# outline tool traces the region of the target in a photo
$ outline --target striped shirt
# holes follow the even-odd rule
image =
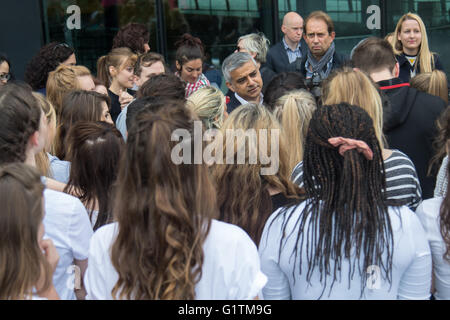
[[[208,86],[210,86],[210,82],[209,81],[203,73],[199,76],[199,77],[195,83],[191,83],[187,82],[186,84],[185,91],[185,97],[187,98],[194,92],[201,88]],[[179,76],[179,74],[177,73],[175,74]]]
[[[289,63],[292,63],[296,61],[297,59],[302,57],[302,53],[300,49],[300,43],[298,44],[296,49],[294,50],[291,49],[286,42],[284,38],[283,39],[283,44],[287,54],[288,55]]]
[[[386,199],[395,200],[400,200],[404,205],[408,206],[411,210],[415,211],[422,199],[422,192],[416,170],[414,165],[407,155],[398,150],[392,150],[392,155],[384,161],[386,180]],[[294,182],[301,187],[303,187],[303,164],[301,161],[294,169],[291,178]]]

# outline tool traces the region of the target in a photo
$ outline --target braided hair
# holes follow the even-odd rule
[[[350,259],[349,280],[357,270],[361,276],[361,297],[366,285],[364,274],[368,267],[372,265],[380,266],[384,279],[392,283],[393,236],[387,206],[391,204],[386,201],[383,194],[385,187],[385,174],[381,150],[373,126],[373,122],[368,114],[359,107],[342,103],[336,105],[319,107],[313,115],[306,138],[304,164],[304,186],[308,199],[304,210],[296,222],[298,229],[296,245],[294,250],[296,263],[300,254],[300,274],[302,270],[302,254],[301,250],[306,250],[307,280],[310,283],[314,269],[318,268],[320,272],[320,282],[324,281],[323,294],[327,285],[327,279],[331,274],[332,280],[330,293],[335,282],[340,276],[342,261]],[[352,138],[364,141],[373,151],[373,160],[368,160],[356,150],[349,150],[342,155],[327,140],[334,137]],[[285,232],[289,217],[284,209],[278,215],[284,215],[283,231]],[[280,241],[280,254],[283,246]],[[306,245],[303,249],[304,240]]]

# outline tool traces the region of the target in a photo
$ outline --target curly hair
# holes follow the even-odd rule
[[[306,85],[305,80],[302,74],[297,72],[283,72],[278,74],[270,81],[265,90],[264,95],[264,104],[273,112],[276,108],[276,103],[278,99],[287,94],[291,91],[303,89],[308,90]]]
[[[193,137],[194,121],[191,112],[179,101],[168,102],[166,108],[156,113],[146,109],[138,114],[133,125],[128,133],[126,151],[122,157],[115,196],[114,215],[118,225],[118,234],[111,248],[111,261],[118,274],[118,280],[112,291],[112,296],[117,299],[195,299],[195,286],[201,278],[204,258],[203,245],[210,229],[211,220],[217,213],[214,188],[210,179],[206,164],[175,164],[170,156],[177,142],[171,141],[172,134],[176,129],[187,130]],[[192,149],[194,139],[190,139]]]
[[[31,60],[28,64],[25,71],[24,79],[35,91],[46,87],[47,80],[49,72],[55,70],[57,66],[67,60],[74,53],[74,49],[70,47],[65,43],[51,42],[40,49],[40,50]]]
[[[26,86],[14,83],[8,83],[0,88],[0,164],[15,162],[24,162],[26,158],[26,150],[29,140],[33,133],[39,130],[40,120],[42,112],[37,100],[33,97],[31,89]]]
[[[121,28],[115,36],[113,40],[113,44],[112,49],[116,48],[125,47],[131,49],[134,53],[139,54],[145,53],[144,45],[149,43],[150,37],[150,33],[148,29],[144,24],[134,23],[130,23],[125,26]]]

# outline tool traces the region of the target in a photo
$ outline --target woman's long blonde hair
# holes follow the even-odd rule
[[[422,38],[420,47],[417,55],[417,59],[418,63],[415,64],[415,68],[417,69],[417,65],[420,64],[420,69],[421,70],[416,70],[421,73],[424,72],[431,72],[434,68],[434,57],[432,53],[429,48],[428,39],[427,35],[426,28],[421,18],[416,14],[409,12],[400,18],[395,29],[392,41],[393,48],[396,55],[401,55],[403,52],[403,47],[402,42],[398,40],[398,36],[401,31],[402,25],[404,21],[409,20],[414,20],[418,22],[421,32]]]
[[[369,115],[372,118],[376,135],[381,147],[386,149],[387,143],[383,133],[383,104],[379,92],[370,78],[362,72],[348,67],[344,67],[333,74],[323,83],[323,105],[330,105],[339,104],[343,102],[363,108]]]
[[[49,130],[53,130],[53,136],[56,132],[56,114],[55,110],[53,106],[42,94],[35,92],[32,93],[37,100],[43,112],[46,119]],[[50,163],[47,155],[47,151],[53,154],[54,148],[53,141],[46,141],[46,147],[42,151],[35,155],[35,159],[37,168],[42,176],[51,177]]]
[[[187,100],[187,107],[194,111],[203,123],[206,129],[210,129],[214,128],[218,129],[222,126],[224,118],[224,113],[226,106],[226,100],[224,94],[220,90],[216,88],[211,86],[207,86],[200,89],[196,91],[189,96]]]
[[[317,107],[316,102],[312,94],[305,90],[295,90],[283,96],[277,100],[274,112],[275,115],[281,124],[281,128],[285,136],[290,147],[290,151],[288,154],[289,169],[291,172],[298,163],[303,160],[304,146],[306,135],[313,113]]]
[[[447,78],[445,73],[439,70],[433,70],[432,72],[428,72],[419,74],[412,78],[410,82],[411,86],[415,88],[420,91],[428,93],[435,96],[439,97],[445,101],[447,106],[449,102],[448,99],[448,91]]]
[[[212,174],[216,182],[218,193],[217,195],[221,221],[237,225],[244,229],[258,246],[258,244],[266,221],[272,212],[272,204],[269,189],[280,191],[286,198],[300,199],[301,191],[290,179],[286,142],[280,129],[280,125],[276,118],[266,107],[253,104],[246,104],[233,111],[225,121],[221,129],[223,136],[223,157],[212,168]],[[278,171],[273,174],[262,175],[262,169],[270,166],[261,162],[260,152],[268,154],[272,147],[272,143],[278,144],[278,155],[270,155],[278,158]],[[242,135],[239,129],[248,134],[253,129],[256,135],[256,141],[247,136],[242,139]],[[265,137],[267,142],[267,150],[260,150],[261,142]],[[239,153],[245,152],[245,158],[239,160]],[[272,139],[272,135],[279,133],[279,139]],[[237,138],[231,136],[230,132],[234,133]],[[229,159],[227,152],[234,157]]]

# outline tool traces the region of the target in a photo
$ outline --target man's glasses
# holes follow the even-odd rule
[[[7,74],[1,74],[0,76],[0,80],[2,81],[6,81],[10,80],[11,76],[11,74],[9,73],[5,73]]]

